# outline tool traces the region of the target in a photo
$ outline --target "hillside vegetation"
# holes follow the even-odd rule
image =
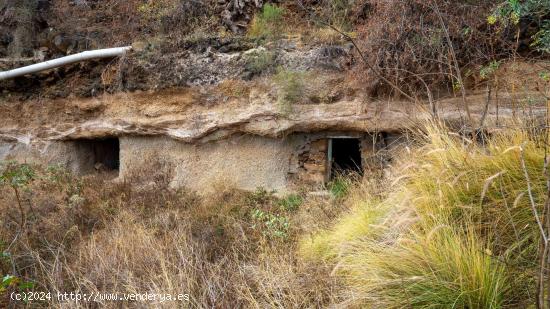
[[[391,176],[377,180],[339,180],[333,186],[334,198],[326,200],[300,194],[278,199],[264,190],[248,193],[219,188],[219,195],[203,198],[168,188],[159,165],[143,173],[154,176],[156,185],[141,187],[128,182],[110,185],[99,176],[80,179],[54,167],[47,169],[10,163],[3,164],[1,209],[2,273],[6,274],[2,289],[4,305],[9,303],[8,292],[15,290],[105,292],[189,293],[191,307],[229,306],[262,307],[324,307],[329,305],[437,308],[509,308],[526,307],[537,302],[539,282],[547,279],[546,260],[540,257],[548,252],[544,240],[548,232],[548,193],[544,144],[546,136],[514,131],[501,132],[485,140],[483,145],[432,127],[418,137],[419,148],[403,155],[394,165]],[[162,306],[178,307],[174,303]],[[117,307],[116,303],[102,304]]]
[[[105,173],[79,177],[58,166],[44,166],[0,160],[0,307],[120,308],[124,307],[209,308],[550,308],[550,188],[548,119],[535,119],[532,106],[550,106],[550,2],[545,0],[433,0],[372,1],[368,0],[230,1],[137,1],[0,1],[0,56],[10,61],[0,62],[3,71],[38,55],[49,59],[89,49],[133,44],[137,51],[114,61],[92,62],[1,83],[0,100],[19,92],[21,107],[34,95],[43,109],[42,95],[49,89],[48,97],[94,96],[101,92],[154,91],[176,84],[174,64],[194,53],[199,61],[240,52],[247,74],[218,83],[226,99],[271,91],[280,107],[280,118],[291,116],[296,103],[330,104],[339,99],[321,79],[367,92],[342,91],[354,101],[390,104],[395,97],[430,108],[430,120],[412,129],[411,147],[393,155],[386,170],[367,171],[365,178],[340,177],[327,184],[325,192],[309,192],[305,188],[284,197],[261,188],[249,193],[220,185],[208,196],[169,186],[172,176],[165,162],[145,158],[143,169],[122,180]],[[276,53],[307,46],[345,46],[346,62],[334,75],[288,70],[276,64]],[[65,301],[57,298],[56,292],[188,294],[185,302],[91,301]],[[461,117],[457,126],[440,120],[435,101],[456,96]],[[474,93],[485,99],[480,123],[470,122],[467,95]],[[52,292],[50,299],[16,301],[10,298],[13,292]],[[499,93],[506,93],[510,117],[515,123],[499,121]],[[497,126],[485,127],[485,116],[494,106]],[[247,83],[254,77],[275,88],[250,88]],[[52,108],[46,118],[55,122],[66,110]],[[196,101],[208,108],[226,100],[211,102],[198,95]],[[75,120],[87,109],[72,105]],[[153,76],[167,83],[154,84],[143,76]],[[35,105],[20,109],[32,115]],[[37,121],[37,132],[48,125]],[[521,74],[523,66],[531,69],[529,74]],[[202,95],[201,84],[192,89]],[[307,91],[316,93],[304,100]]]
[[[547,58],[550,43],[549,4],[541,0],[513,0],[491,1],[487,0],[435,1],[405,0],[392,1],[348,0],[251,1],[205,0],[191,1],[173,0],[151,1],[66,1],[62,0],[42,1],[32,0],[18,1],[2,0],[0,4],[0,55],[10,61],[0,61],[0,68],[7,69],[21,66],[30,60],[45,60],[91,49],[130,45],[137,48],[126,58],[112,61],[101,61],[62,68],[44,78],[23,77],[16,83],[2,82],[0,86],[9,92],[62,97],[72,94],[79,96],[96,96],[103,92],[146,90],[168,87],[178,83],[149,81],[145,76],[159,74],[175,79],[178,74],[168,60],[172,57],[179,58],[189,50],[238,50],[261,46],[274,51],[279,44],[304,47],[353,45],[346,74],[351,82],[356,82],[373,97],[395,96],[414,100],[444,97],[450,95],[462,95],[471,90],[498,87],[489,74],[510,59],[530,61]],[[266,65],[251,74],[258,76]],[[70,81],[72,90],[62,87]],[[268,76],[276,70],[267,69]]]

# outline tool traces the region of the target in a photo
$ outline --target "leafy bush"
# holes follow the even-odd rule
[[[255,191],[249,194],[247,194],[246,198],[247,204],[254,205],[265,205],[270,203],[274,198],[275,191],[269,191],[262,187],[258,187]]]
[[[347,177],[343,176],[338,176],[328,184],[328,188],[332,195],[337,198],[341,198],[345,197],[349,190],[352,185],[351,179]]]
[[[22,187],[26,185],[36,177],[35,172],[30,165],[26,164],[19,164],[15,162],[9,161],[11,162],[0,162],[1,173],[0,176],[0,185],[5,184],[14,187]]]
[[[534,46],[537,50],[541,52],[550,53],[550,21],[545,21],[542,25],[540,29],[533,37],[533,41],[532,46]]]
[[[6,276],[1,276],[0,287],[0,295],[4,294],[6,292],[11,289],[16,289],[21,292],[26,291],[24,290],[32,289],[34,286],[34,282],[28,281],[26,281],[19,277],[11,275],[4,275]],[[24,297],[23,301],[28,301]]]
[[[255,38],[259,38],[264,37],[268,39],[275,39],[281,36],[283,29],[283,21],[284,9],[277,6],[273,4],[265,4],[262,9],[261,13],[256,14],[249,29],[248,36]]]
[[[496,24],[497,22],[504,27],[519,27],[520,22],[524,21],[538,29],[536,33],[531,36],[531,46],[539,51],[549,53],[550,49],[550,2],[538,0],[528,0],[524,1],[514,0],[506,0],[498,6],[493,13],[489,16],[487,20],[489,24]]]
[[[20,220],[19,224],[21,229],[23,229],[26,223],[26,216],[22,201],[20,190],[29,184],[35,177],[35,172],[30,165],[26,164],[19,164],[15,162],[0,162],[0,186],[4,185],[8,185],[13,191],[15,195],[17,207],[18,207],[20,215]]]
[[[487,65],[482,67],[480,70],[479,74],[482,79],[486,79],[488,78],[496,72],[500,66],[501,63],[498,61],[492,61]]]

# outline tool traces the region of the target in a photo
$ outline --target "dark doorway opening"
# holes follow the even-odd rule
[[[118,171],[120,166],[120,147],[118,138],[107,138],[103,139],[80,139],[75,141],[78,151],[80,154],[80,170],[83,172],[89,172],[94,170],[99,171]]]
[[[336,176],[341,174],[345,175],[355,173],[362,175],[363,171],[362,167],[361,152],[360,140],[356,138],[332,138],[330,142],[329,161],[330,159],[331,171],[330,178],[332,179]]]

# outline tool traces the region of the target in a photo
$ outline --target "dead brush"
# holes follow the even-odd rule
[[[300,225],[300,209],[285,212],[272,195],[259,195],[227,189],[203,198],[182,190],[172,190],[162,160],[150,160],[143,170],[124,179],[113,181],[101,175],[78,178],[58,168],[48,169],[33,167],[37,176],[25,189],[24,197],[33,203],[36,214],[27,213],[28,222],[24,231],[17,237],[18,223],[12,222],[8,214],[13,213],[13,199],[7,193],[0,196],[0,234],[3,252],[9,252],[12,259],[1,265],[2,274],[12,274],[33,282],[35,291],[95,293],[188,293],[191,300],[183,306],[202,308],[207,307],[321,307],[336,300],[333,294],[337,281],[326,277],[327,272],[298,261],[295,253],[297,232],[308,228]],[[264,211],[281,211],[293,221],[287,238],[272,239],[253,226],[255,222],[250,214],[255,208]],[[105,301],[98,303],[75,302],[63,303],[53,300],[49,302],[31,302],[38,307],[65,306],[80,308],[97,307],[118,308],[122,303]],[[147,305],[178,309],[182,303],[146,303]],[[144,304],[128,302],[124,306],[139,307]],[[10,188],[1,186],[2,193]]]

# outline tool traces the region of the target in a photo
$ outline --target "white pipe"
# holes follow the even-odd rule
[[[131,45],[130,46],[122,47],[85,51],[80,53],[59,58],[23,67],[7,71],[0,72],[0,80],[8,79],[24,75],[38,72],[54,68],[73,63],[96,58],[106,58],[119,56],[131,49]]]

